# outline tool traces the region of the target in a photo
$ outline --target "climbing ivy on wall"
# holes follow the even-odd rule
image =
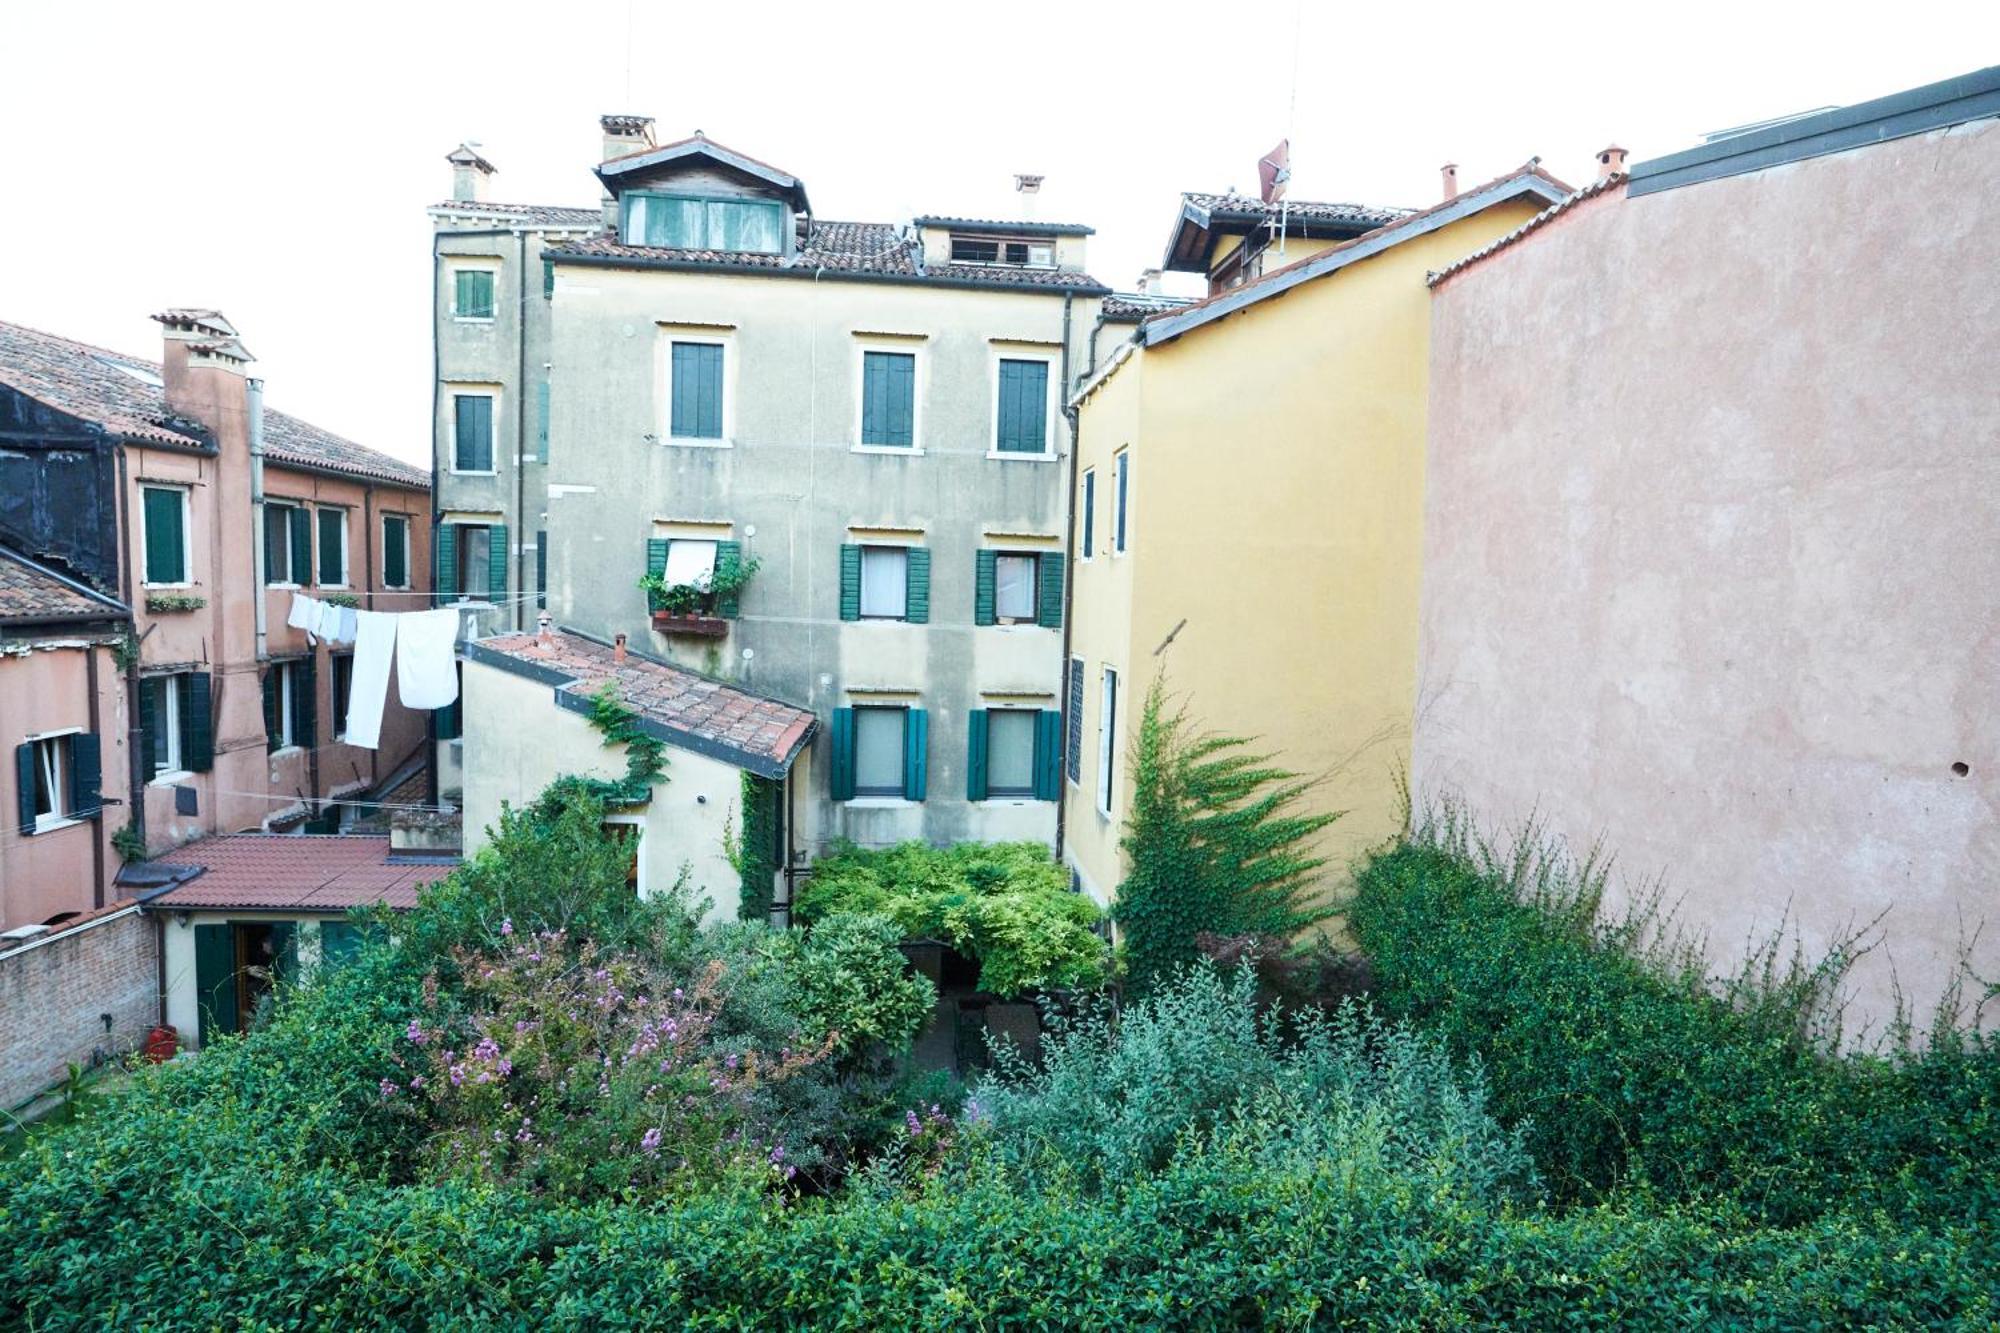
[[[731,853],[731,861],[739,876],[739,915],[743,920],[768,922],[772,904],[774,877],[778,868],[775,847],[779,783],[744,772],[741,778],[741,833]]]
[[[1130,864],[1113,912],[1122,932],[1128,986],[1140,995],[1197,957],[1196,936],[1201,932],[1289,936],[1330,916],[1332,909],[1310,902],[1317,873],[1325,859],[1307,852],[1308,840],[1338,817],[1332,813],[1307,813],[1301,808],[1316,783],[1247,750],[1248,738],[1198,732],[1184,710],[1170,704],[1161,678],[1148,691],[1134,746],[1132,805],[1122,843]]]
[[[591,707],[585,719],[603,735],[605,746],[622,745],[626,747],[627,769],[623,780],[609,785],[617,790],[605,794],[606,800],[642,801],[652,787],[667,780],[664,742],[646,732],[641,726],[639,713],[621,699],[615,682],[607,680],[591,696]]]

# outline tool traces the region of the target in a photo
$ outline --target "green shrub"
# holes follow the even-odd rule
[[[1098,987],[1108,979],[1109,949],[1096,931],[1102,915],[1089,900],[1070,890],[1066,874],[1043,845],[1035,843],[962,844],[942,849],[911,841],[875,852],[845,846],[816,862],[811,878],[800,888],[794,907],[796,918],[808,926],[839,913],[884,916],[893,921],[906,938],[937,938],[981,964],[979,988],[1004,997],[1046,989]]]
[[[808,931],[774,932],[774,943],[786,959],[800,1022],[810,1040],[829,1042],[835,1052],[850,1056],[872,1049],[893,1052],[905,1051],[934,1006],[937,994],[928,979],[912,971],[899,949],[902,930],[887,917],[842,913],[823,918]]]
[[[1873,1054],[1832,1054],[1839,1028],[1829,1001],[1850,954],[1841,949],[1819,964],[1768,947],[1734,977],[1711,982],[1694,950],[1675,941],[1647,903],[1620,919],[1602,915],[1603,873],[1527,844],[1504,856],[1483,850],[1458,827],[1444,823],[1369,863],[1360,874],[1351,919],[1386,1009],[1440,1035],[1455,1053],[1480,1059],[1490,1079],[1494,1110],[1508,1123],[1526,1124],[1528,1145],[1559,1200],[1592,1202],[1628,1186],[1662,1201],[1720,1198],[1762,1220],[1790,1224],[1849,1209],[1881,1208],[1902,1219],[2000,1218],[2000,1047],[1942,1024],[1924,1047]]]
[[[1201,935],[1291,937],[1331,915],[1331,909],[1311,903],[1316,875],[1325,860],[1306,851],[1307,843],[1338,816],[1298,812],[1316,784],[1247,750],[1247,738],[1199,733],[1185,711],[1171,710],[1163,679],[1156,678],[1148,691],[1134,742],[1131,807],[1121,844],[1129,861],[1113,910],[1121,930],[1127,986],[1141,994],[1199,957]]]

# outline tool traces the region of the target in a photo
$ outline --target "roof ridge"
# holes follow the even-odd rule
[[[66,344],[94,355],[111,357],[159,373],[163,368],[162,363],[129,353],[118,351],[12,321],[0,320],[0,328],[7,328],[36,337]]]
[[[1428,273],[1425,285],[1434,289],[1449,278],[1500,251],[1510,247],[1583,201],[1608,193],[1611,189],[1628,181],[1630,173],[1621,170],[1611,172],[1589,185],[1576,189],[1532,217],[1518,227],[1441,269]]]

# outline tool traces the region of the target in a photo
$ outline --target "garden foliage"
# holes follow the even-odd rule
[[[943,849],[909,841],[888,849],[868,851],[847,847],[817,861],[811,879],[800,888],[793,910],[798,920],[810,925],[836,913],[874,914],[893,919],[906,938],[937,938],[981,964],[979,988],[1004,997],[1057,988],[1092,988],[1109,979],[1109,949],[1097,931],[1102,915],[1088,899],[1070,890],[1066,873],[1052,858],[1047,847],[1039,843],[963,844]]]

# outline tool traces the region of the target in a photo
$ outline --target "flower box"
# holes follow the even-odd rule
[[[676,636],[719,637],[726,636],[730,622],[720,617],[696,613],[680,613],[656,611],[652,613],[653,629],[659,633]]]

